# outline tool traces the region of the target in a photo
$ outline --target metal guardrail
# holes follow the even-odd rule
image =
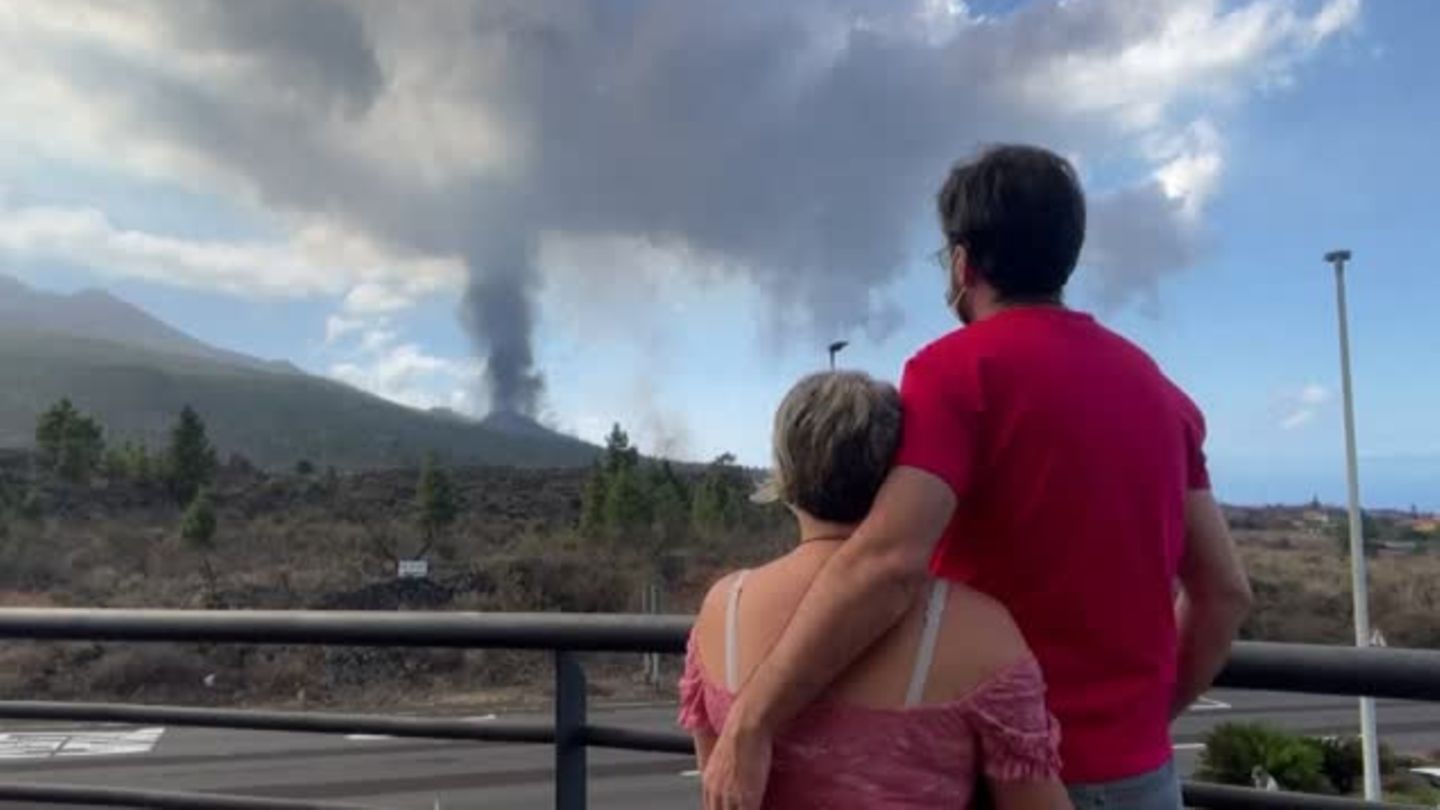
[[[555,745],[555,806],[561,810],[581,810],[586,802],[586,751],[589,746],[682,754],[694,752],[687,735],[587,724],[585,673],[575,653],[587,651],[678,653],[683,650],[690,617],[616,614],[515,614],[307,611],[203,611],[60,609],[4,609],[0,611],[0,639],[153,642],[180,642],[526,649],[556,651],[554,724],[481,721],[327,713],[251,711],[157,706],[26,701],[0,702],[0,718],[145,723],[259,730],[311,732]],[[1238,644],[1218,683],[1227,687],[1440,701],[1440,652],[1251,642]],[[355,806],[197,793],[179,793],[23,783],[0,783],[0,799],[65,804],[229,810],[293,808],[353,810]],[[1310,808],[1314,810],[1360,810],[1393,807],[1350,799],[1272,792],[1188,782],[1184,792],[1188,806],[1219,809]]]

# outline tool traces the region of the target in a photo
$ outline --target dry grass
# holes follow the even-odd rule
[[[1257,595],[1257,606],[1242,632],[1247,639],[1345,644],[1353,641],[1350,571],[1349,561],[1327,544],[1298,538],[1287,547],[1252,543],[1242,535],[1241,552]],[[1369,560],[1371,625],[1382,630],[1389,645],[1440,649],[1440,554],[1377,557]]]
[[[594,543],[577,534],[583,471],[455,470],[462,501],[458,522],[432,556],[432,577],[425,582],[395,580],[395,561],[420,547],[412,505],[415,471],[374,472],[341,477],[234,475],[221,481],[216,493],[219,528],[212,564],[219,577],[213,592],[201,573],[202,558],[177,538],[179,510],[155,493],[116,487],[81,492],[59,489],[44,491],[42,518],[0,517],[0,606],[102,606],[600,612],[639,610],[642,586],[660,581],[667,611],[690,612],[718,574],[780,553],[788,533],[779,519],[760,519],[761,530],[687,538],[658,557],[620,542]],[[14,698],[175,700],[184,702],[285,705],[419,706],[458,703],[481,708],[522,695],[544,697],[551,675],[545,654],[500,651],[412,651],[176,645],[0,644],[0,696]],[[1325,538],[1292,531],[1251,528],[1237,533],[1260,600],[1243,632],[1247,638],[1347,644],[1351,639],[1348,564]],[[1372,559],[1372,616],[1393,646],[1440,647],[1440,555]],[[600,693],[632,697],[646,693],[634,656],[594,656],[591,671]]]
[[[462,502],[457,522],[431,554],[431,579],[421,582],[395,579],[396,558],[412,555],[421,546],[413,508],[415,471],[373,472],[340,477],[228,475],[215,490],[219,528],[211,563],[218,576],[213,592],[202,574],[202,557],[178,538],[179,510],[158,493],[116,485],[82,492],[57,486],[41,492],[44,510],[38,521],[0,514],[0,606],[222,607],[226,608],[613,612],[639,610],[642,585],[660,579],[671,610],[688,610],[712,574],[737,559],[757,559],[775,547],[766,535],[685,539],[684,545],[658,558],[620,543],[594,544],[576,533],[584,471],[454,470]],[[543,696],[551,677],[549,657],[540,653],[194,645],[0,644],[0,695],[7,698],[174,701],[189,703],[272,705],[426,706],[443,699],[482,707],[520,693]],[[598,692],[624,696],[646,694],[635,656],[595,656],[590,670]]]

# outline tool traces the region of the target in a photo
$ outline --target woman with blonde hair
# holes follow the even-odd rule
[[[981,778],[997,808],[1036,810],[1071,806],[1059,779],[1058,728],[1045,706],[1042,673],[1010,616],[999,603],[962,585],[936,580],[897,626],[870,648],[823,696],[775,737],[773,770],[763,802],[766,808],[946,808],[971,806]],[[680,724],[693,733],[702,770],[732,701],[785,628],[814,577],[867,513],[892,463],[900,439],[901,409],[896,389],[860,373],[831,373],[805,377],[789,392],[776,413],[774,431],[775,474],[760,494],[784,503],[795,516],[798,538],[794,550],[762,566],[722,576],[706,597],[691,636],[681,686]]]

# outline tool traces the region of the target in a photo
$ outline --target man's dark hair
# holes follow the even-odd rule
[[[955,165],[937,196],[937,209],[949,246],[964,246],[969,261],[1005,302],[1057,301],[1076,264],[1084,238],[1086,214],[1084,197],[1071,163],[1044,148],[1004,144],[986,150],[978,158]]]

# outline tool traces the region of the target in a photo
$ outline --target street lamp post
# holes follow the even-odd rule
[[[834,371],[836,367],[836,355],[842,350],[848,346],[848,341],[841,340],[832,342],[828,347],[830,371]]]
[[[1351,561],[1354,623],[1357,647],[1369,647],[1371,637],[1368,610],[1368,591],[1359,486],[1345,286],[1343,269],[1352,256],[1349,250],[1336,250],[1325,254],[1325,260],[1333,265],[1335,276],[1340,352],[1346,452],[1349,543]],[[1369,801],[1379,801],[1381,797],[1379,777],[1378,749],[1374,698],[1360,697],[1360,717],[1364,775],[1364,796]]]

